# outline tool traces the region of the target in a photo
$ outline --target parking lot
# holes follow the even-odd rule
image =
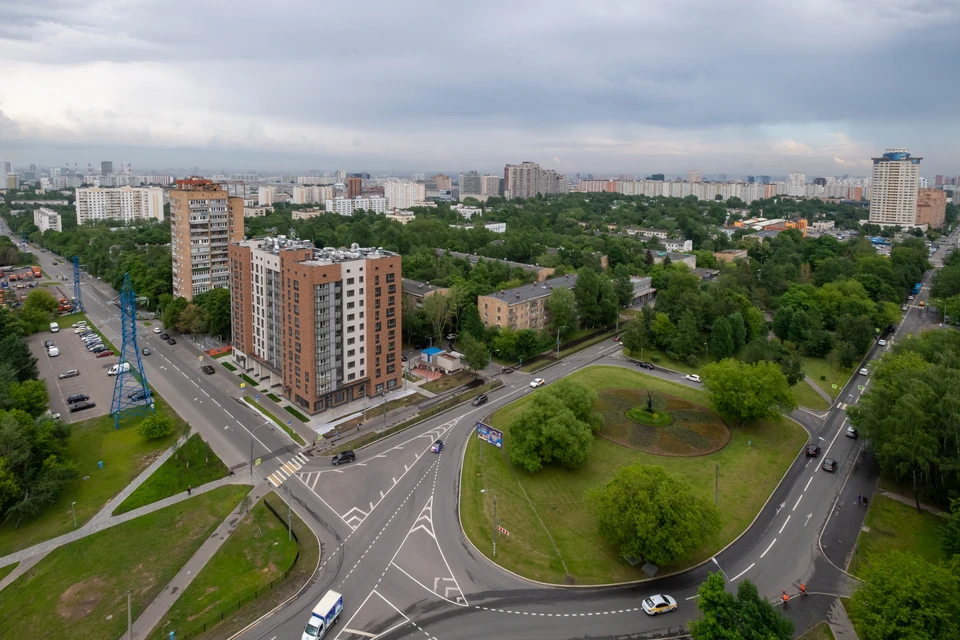
[[[107,375],[107,370],[120,360],[116,355],[100,358],[88,352],[83,342],[70,326],[61,326],[59,333],[52,333],[48,330],[29,336],[28,341],[33,353],[37,356],[40,378],[46,381],[50,398],[50,411],[60,414],[64,422],[76,422],[108,414],[111,406],[115,378]],[[97,406],[75,413],[70,413],[66,399],[73,394],[85,394]],[[43,344],[45,340],[52,340],[59,350],[59,356],[50,357]],[[58,375],[72,369],[77,369],[81,375],[61,380]]]

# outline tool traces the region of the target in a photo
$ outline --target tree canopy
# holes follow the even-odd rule
[[[711,573],[699,588],[697,606],[704,616],[700,619],[690,620],[689,629],[693,640],[789,640],[793,637],[794,623],[778,611],[766,600],[760,597],[757,587],[747,578],[738,584],[736,597],[725,589],[725,581],[721,573]]]
[[[591,410],[597,399],[596,394],[585,387],[568,381],[561,381],[533,394],[531,402],[510,424],[507,444],[511,462],[531,472],[539,471],[546,463],[557,462],[567,468],[578,468],[588,459],[592,444],[592,429],[598,429],[603,419]]]
[[[742,425],[744,421],[762,419],[779,420],[782,413],[788,413],[797,407],[790,389],[788,381],[776,363],[763,361],[749,364],[729,358],[706,366],[702,370],[703,380],[713,405],[720,413],[737,419]]]

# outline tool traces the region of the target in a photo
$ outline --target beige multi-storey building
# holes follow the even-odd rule
[[[916,226],[917,202],[920,163],[922,159],[912,157],[907,149],[887,149],[881,157],[873,159],[873,166],[870,193],[869,223],[885,226],[896,226],[911,227]]]
[[[228,287],[230,283],[228,248],[229,242],[241,240],[244,232],[244,206],[242,198],[229,197],[225,191],[211,181],[199,178],[176,181],[177,188],[170,191],[171,246],[174,296],[192,300],[194,296],[216,288]]]
[[[292,189],[292,204],[313,204],[325,202],[327,199],[331,199],[336,195],[332,186],[294,186]]]
[[[390,180],[382,183],[383,195],[386,199],[388,209],[407,209],[412,206],[417,202],[424,200],[426,196],[425,184],[410,181]]]
[[[916,225],[927,225],[931,228],[939,228],[945,223],[946,193],[943,189],[925,188],[918,191]]]
[[[487,326],[496,326],[515,330],[530,329],[539,330],[547,328],[550,318],[546,303],[555,288],[571,288],[576,284],[577,274],[570,274],[564,276],[508,290],[502,290],[492,294],[478,296],[478,306],[482,322]]]
[[[688,170],[687,183],[697,183],[702,182],[702,173],[697,170]]]
[[[60,214],[53,210],[45,207],[40,207],[34,210],[34,223],[39,229],[41,233],[49,230],[58,231],[62,231],[62,220]]]
[[[129,222],[136,220],[163,220],[163,190],[158,187],[139,188],[126,186],[115,188],[104,188],[98,187],[78,188],[76,192],[75,207],[77,215],[77,224],[81,225],[89,221],[110,220]]]
[[[233,242],[230,246],[231,304],[234,360],[247,373],[271,387],[279,385],[282,395],[312,415],[350,401],[394,390],[401,386],[401,259],[397,254],[355,245],[350,249],[316,249],[307,241],[289,241],[282,237]]]
[[[567,193],[566,176],[553,170],[544,170],[537,163],[526,161],[518,165],[505,165],[504,172],[504,197],[508,199],[513,198],[531,198],[541,194],[545,195],[552,194]]]
[[[437,174],[432,176],[430,180],[436,183],[436,187],[438,191],[449,190],[452,188],[452,178],[443,174]]]

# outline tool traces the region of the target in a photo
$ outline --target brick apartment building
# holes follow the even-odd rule
[[[577,274],[570,274],[556,278],[507,290],[502,290],[489,295],[478,296],[478,306],[482,322],[486,326],[508,327],[515,330],[531,329],[538,330],[546,328],[549,322],[549,313],[546,304],[554,288],[571,288],[576,284]]]
[[[234,242],[230,247],[231,294],[234,359],[247,373],[271,387],[279,385],[282,395],[311,415],[357,399],[397,389],[401,384],[401,260],[398,254],[370,248],[319,249],[304,241],[287,240],[283,236]]]
[[[916,221],[916,225],[929,225],[930,228],[939,228],[945,223],[946,192],[941,189],[922,188],[918,190]]]

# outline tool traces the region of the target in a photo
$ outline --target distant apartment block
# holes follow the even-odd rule
[[[233,242],[229,248],[234,359],[246,372],[312,415],[351,401],[380,394],[402,387],[400,349],[402,336],[401,313],[401,256],[373,248],[319,249],[304,241],[288,240],[282,237]]]
[[[426,196],[426,189],[424,184],[410,181],[404,181],[390,180],[381,185],[383,190],[383,195],[386,199],[388,209],[407,209],[411,207],[416,203],[424,200]]]
[[[748,204],[754,201],[768,197],[773,197],[774,193],[768,196],[765,193],[765,185],[757,183],[721,182],[671,182],[656,180],[634,180],[590,179],[578,181],[577,190],[584,193],[597,192],[619,193],[625,195],[641,195],[649,197],[656,197],[660,196],[681,198],[693,196],[700,200],[716,200],[718,195],[724,201],[732,197],[739,198]]]
[[[228,248],[230,242],[242,239],[244,231],[242,198],[229,197],[226,192],[210,181],[199,177],[176,181],[177,188],[170,191],[170,213],[173,284],[173,296],[192,300],[194,296],[216,288],[229,287],[230,278]]]
[[[34,223],[39,229],[41,233],[49,230],[56,231],[62,231],[62,220],[60,214],[53,210],[45,207],[41,207],[34,210]]]
[[[702,173],[697,170],[688,170],[687,177],[687,182],[692,183],[698,183],[702,182]]]
[[[428,282],[424,282],[406,278],[402,278],[402,288],[404,297],[407,303],[415,307],[422,306],[424,299],[432,295],[447,293],[448,289],[434,285]]]
[[[796,172],[789,174],[786,186],[786,195],[794,197],[804,197],[806,194],[806,175],[803,173]]]
[[[472,207],[461,204],[458,204],[450,208],[461,216],[469,220],[473,217],[482,215],[483,211],[480,207]]]
[[[577,274],[570,274],[541,282],[512,289],[502,290],[489,295],[478,296],[478,307],[482,321],[486,327],[496,326],[516,330],[530,329],[541,330],[548,326],[550,317],[546,303],[555,288],[571,288],[576,284]]]
[[[405,225],[416,219],[416,215],[412,211],[404,210],[394,210],[386,213],[386,219],[398,222],[403,225]]]
[[[436,187],[438,191],[446,191],[452,189],[452,178],[443,174],[437,174],[432,176],[430,180],[436,183]]]
[[[556,270],[552,267],[546,267],[490,258],[475,254],[471,254],[460,252],[450,251],[443,249],[436,249],[435,253],[438,259],[445,255],[449,255],[456,258],[468,260],[471,264],[476,265],[482,260],[489,262],[503,262],[513,269],[520,269],[535,274],[538,282],[543,281],[550,277]]]
[[[277,198],[277,189],[273,186],[262,186],[258,188],[258,206],[269,206],[273,205]]]
[[[469,171],[471,172],[459,174],[458,182],[461,198],[468,196],[479,196],[483,194],[483,176],[476,171]]]
[[[273,213],[274,210],[272,206],[249,206],[244,204],[243,214],[245,218],[250,217],[264,217]]]
[[[531,198],[541,194],[545,195],[567,193],[566,176],[553,170],[543,170],[538,163],[526,161],[518,165],[505,165],[504,172],[504,197],[508,199],[513,198]]]
[[[870,205],[869,222],[885,226],[896,226],[911,227],[916,225],[919,172],[921,158],[913,158],[907,149],[887,149],[881,157],[873,158],[873,165],[870,194]]]
[[[361,196],[362,188],[362,178],[358,177],[349,177],[346,184],[347,188],[347,197],[353,199]]]
[[[347,198],[340,197],[326,200],[325,207],[326,211],[344,215],[352,215],[355,211],[362,210],[375,213],[386,213],[388,209],[386,198],[378,196],[365,197]]]
[[[116,188],[89,187],[77,189],[75,203],[78,225],[91,221],[112,220],[127,222],[138,220],[163,220],[163,189],[156,187],[141,188],[125,186]]]
[[[747,250],[735,249],[730,249],[712,253],[718,261],[722,261],[732,263],[739,259],[748,259],[748,254]]]
[[[112,161],[101,161],[101,176],[107,176],[113,174],[113,165]]]
[[[294,186],[292,189],[292,204],[316,204],[325,202],[328,199],[332,199],[336,196],[333,188],[329,186]]]
[[[946,192],[941,189],[928,188],[924,189],[919,189],[917,203],[916,225],[927,225],[931,228],[939,228],[945,223],[945,210],[947,202]]]

